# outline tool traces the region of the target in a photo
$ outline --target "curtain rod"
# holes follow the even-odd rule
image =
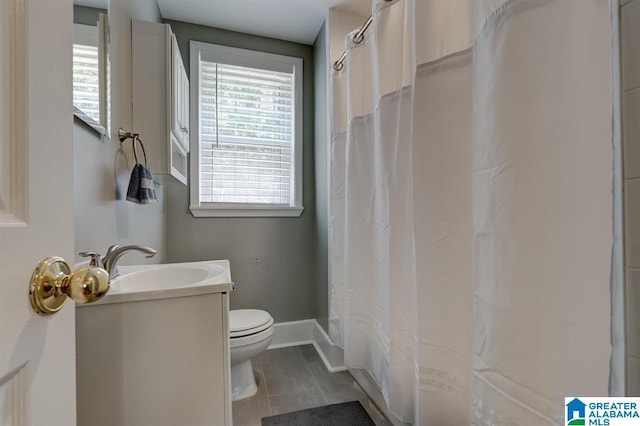
[[[358,44],[362,42],[364,38],[364,34],[371,24],[373,20],[373,16],[371,14],[365,23],[364,23],[353,37],[353,42]],[[346,59],[347,51],[345,50],[338,59],[334,62],[333,66],[334,70],[339,71],[343,70],[344,64],[344,60]]]
[[[352,39],[354,43],[359,44],[364,40],[364,35],[372,23],[373,21],[373,15],[370,15],[366,21],[355,34]],[[347,52],[346,49],[334,63],[333,67],[335,71],[341,71],[344,66],[344,61],[346,58]],[[384,0],[387,2],[390,2],[394,0]]]

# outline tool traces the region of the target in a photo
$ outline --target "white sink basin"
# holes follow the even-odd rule
[[[215,264],[199,263],[184,263],[180,264],[156,265],[151,267],[143,268],[132,267],[132,271],[125,267],[120,268],[120,276],[113,280],[111,288],[112,291],[131,292],[170,289],[178,288],[195,285],[205,280],[215,280],[225,273],[225,269],[219,265]]]
[[[216,261],[192,262],[154,265],[119,266],[119,276],[112,280],[109,292],[96,304],[123,302],[186,296],[210,293],[231,291],[233,287],[230,274],[229,260],[218,260]]]

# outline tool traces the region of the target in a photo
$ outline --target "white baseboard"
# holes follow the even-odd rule
[[[274,325],[274,331],[271,343],[268,349],[276,349],[286,347],[299,346],[309,344],[313,344],[313,329],[315,320],[310,319],[308,320],[304,320],[288,322],[276,323]]]
[[[268,349],[274,349],[312,344],[315,348],[326,367],[329,372],[334,372],[345,371],[343,352],[341,348],[332,344],[330,338],[315,319],[278,323],[274,324],[274,332],[271,343]]]

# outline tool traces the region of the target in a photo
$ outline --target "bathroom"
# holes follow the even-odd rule
[[[120,260],[121,265],[177,263],[229,259],[234,288],[229,295],[229,309],[262,309],[275,320],[274,346],[302,343],[301,355],[308,355],[310,342],[322,350],[328,366],[340,364],[341,353],[323,339],[328,334],[337,341],[348,335],[330,324],[333,275],[329,264],[342,261],[330,252],[336,236],[329,231],[336,212],[330,210],[333,145],[329,118],[340,122],[328,111],[333,105],[329,90],[346,87],[342,72],[330,69],[344,49],[345,36],[365,23],[373,7],[392,9],[401,3],[417,7],[427,4],[435,15],[440,12],[438,2],[364,1],[346,8],[325,8],[310,37],[298,43],[238,31],[191,23],[170,0],[112,0],[75,7],[70,1],[10,0],[3,10],[3,17],[25,14],[29,25],[12,37],[15,45],[3,45],[3,64],[8,54],[21,60],[11,61],[10,75],[28,75],[10,88],[27,95],[27,103],[10,97],[16,117],[2,123],[12,140],[26,140],[29,144],[3,143],[3,147],[21,168],[4,165],[1,175],[23,191],[12,192],[0,187],[0,222],[10,224],[0,228],[0,263],[12,286],[0,311],[0,419],[9,424],[59,425],[76,424],[75,334],[76,314],[71,303],[50,319],[34,315],[25,298],[27,283],[36,263],[47,256],[62,256],[72,265],[86,260],[77,254],[83,250],[104,253],[111,244],[152,246],[158,253],[150,260],[137,253],[129,253]],[[154,183],[160,203],[137,205],[124,200],[131,164],[123,165],[114,131],[118,127],[135,132],[132,72],[131,19],[171,25],[189,76],[189,39],[301,58],[303,62],[302,213],[296,217],[193,217],[188,186],[169,176]],[[603,288],[586,287],[593,297],[583,296],[591,310],[584,321],[595,325],[589,337],[596,347],[577,342],[578,348],[593,350],[579,367],[594,380],[570,378],[552,394],[531,403],[536,410],[551,400],[555,404],[542,424],[555,424],[563,418],[564,396],[635,396],[640,394],[640,323],[634,304],[640,259],[636,250],[640,235],[631,219],[639,208],[638,157],[631,141],[637,140],[633,116],[640,107],[635,98],[640,82],[640,16],[640,0],[611,1],[592,0],[576,22],[610,16],[609,35],[593,41],[614,47],[602,51],[611,58],[598,57],[598,65],[612,76],[603,93],[578,98],[588,107],[594,98],[603,102],[594,123],[602,134],[606,147],[599,174],[586,186],[600,197],[589,208],[588,219],[600,221],[593,242],[585,235],[584,245],[599,250],[592,263],[596,275],[607,275]],[[95,19],[87,6],[108,11],[111,72],[111,141],[77,118],[71,123],[71,84],[65,73],[52,73],[50,69],[70,70],[71,22]],[[418,410],[413,424],[450,424],[424,413],[438,408],[427,403],[408,409],[389,397],[399,390],[386,383],[387,398],[374,395],[375,387],[366,390],[382,412],[390,401],[391,411],[411,424],[412,410]],[[532,0],[476,2],[464,12],[479,16],[504,13],[507,8],[536,9]],[[429,55],[465,51],[465,44],[443,38]],[[463,257],[447,257],[442,264],[462,259],[461,274],[474,278],[468,262],[473,255],[473,246]],[[513,419],[518,411],[494,416],[494,424],[533,424]],[[427,21],[424,25],[447,35],[445,21]],[[563,298],[574,286],[564,288],[540,287]],[[455,397],[436,399],[440,408],[461,402]],[[574,281],[591,279],[586,267],[581,274],[563,275]],[[345,354],[348,368],[360,363],[360,355]],[[122,143],[129,163],[133,160],[130,139]],[[472,344],[462,335],[478,332],[466,330],[458,334],[460,347]],[[364,37],[384,29],[385,20],[380,19]],[[465,293],[460,299],[472,312],[473,295]],[[582,52],[579,42],[571,37],[567,49]],[[534,191],[528,202],[558,199],[542,197]],[[454,287],[438,294],[444,298],[456,296]],[[148,150],[152,142],[141,130],[140,137]],[[359,209],[347,212],[346,219],[358,217]],[[578,4],[570,1],[555,0],[544,4]],[[55,402],[43,394],[56,389]],[[416,170],[416,175],[428,176],[429,170]],[[28,183],[47,182],[40,189]],[[539,294],[532,290],[529,295],[538,302]],[[31,406],[20,399],[28,393]],[[349,269],[349,276],[358,276],[358,270]],[[460,202],[476,206],[472,198]],[[553,337],[560,346],[562,334]],[[535,240],[535,233],[522,233]]]

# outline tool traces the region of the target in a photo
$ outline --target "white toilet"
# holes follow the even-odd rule
[[[232,400],[235,401],[251,397],[258,391],[252,367],[251,359],[267,349],[271,341],[274,329],[274,320],[267,311],[252,309],[241,309],[239,310],[230,310],[229,316],[231,373]]]

